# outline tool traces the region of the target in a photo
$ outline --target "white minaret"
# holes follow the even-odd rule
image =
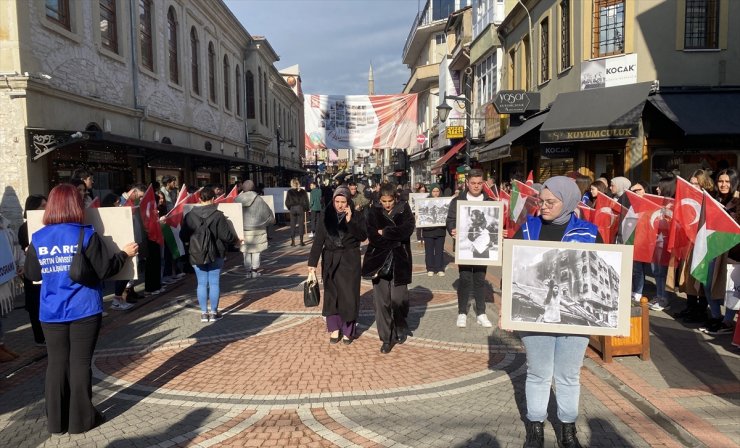
[[[373,72],[372,63],[370,63],[369,73],[368,80],[368,95],[373,95],[375,94],[374,87],[374,79]]]

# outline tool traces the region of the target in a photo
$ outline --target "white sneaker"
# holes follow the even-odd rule
[[[256,271],[252,271],[251,273],[251,277],[253,278],[260,277],[262,274],[260,272]]]
[[[427,274],[427,276],[431,277],[434,276],[434,272],[432,271],[428,271]]]
[[[477,323],[483,327],[486,328],[491,328],[492,324],[485,314],[482,314],[477,316]]]
[[[313,238],[314,237],[314,233],[312,232],[308,234],[308,236],[309,238]]]
[[[462,328],[466,327],[467,317],[467,315],[465,314],[459,314],[456,323],[457,327]]]
[[[632,302],[639,305],[641,300],[642,295],[637,293],[634,293],[632,296]]]
[[[665,308],[663,304],[661,303],[661,299],[657,298],[652,300],[648,303],[648,308],[651,310],[657,311],[661,311]]]
[[[110,308],[112,310],[117,310],[124,311],[132,308],[134,305],[129,303],[120,301],[116,299],[113,299],[113,302]]]
[[[443,271],[441,271],[436,274],[440,277],[444,277],[445,276],[445,272]]]

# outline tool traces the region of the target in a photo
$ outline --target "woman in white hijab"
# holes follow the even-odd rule
[[[578,416],[580,389],[580,370],[589,339],[587,335],[580,335],[526,332],[521,335],[527,357],[527,374],[525,388],[527,410],[526,447],[544,447],[544,428],[553,377],[556,385],[555,393],[559,419],[562,424],[562,430],[558,435],[558,446],[566,448],[580,448],[576,433],[575,422]],[[575,211],[581,197],[581,192],[573,180],[564,176],[555,176],[545,182],[539,196],[540,216],[530,216],[517,233],[514,239],[591,243],[601,242],[597,227],[593,224],[577,218]],[[561,289],[569,285],[555,285]]]

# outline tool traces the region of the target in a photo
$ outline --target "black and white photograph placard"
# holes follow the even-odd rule
[[[503,256],[506,261],[502,270],[502,329],[556,333],[619,336],[628,336],[630,329],[632,254],[633,247],[624,245],[591,244],[516,240],[505,240]]]
[[[449,207],[452,197],[438,197],[434,198],[424,198],[415,200],[415,205],[416,227],[419,228],[446,226],[446,219]]]
[[[502,264],[503,219],[503,203],[496,201],[457,201],[457,225],[455,251],[455,263],[459,265],[485,265],[498,266]]]
[[[425,192],[421,192],[419,193],[409,193],[409,197],[408,202],[410,207],[413,212],[416,208],[415,204],[417,200],[427,198],[430,194]]]

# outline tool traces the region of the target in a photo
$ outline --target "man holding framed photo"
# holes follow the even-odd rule
[[[471,293],[475,299],[476,322],[487,329],[493,326],[486,315],[484,290],[487,265],[458,265],[460,282],[458,289],[458,316],[456,326],[462,328],[467,326],[468,303]],[[450,204],[446,221],[447,232],[454,238],[457,234],[457,201],[494,201],[483,191],[484,177],[481,169],[471,169],[466,176],[466,188],[453,198]]]

